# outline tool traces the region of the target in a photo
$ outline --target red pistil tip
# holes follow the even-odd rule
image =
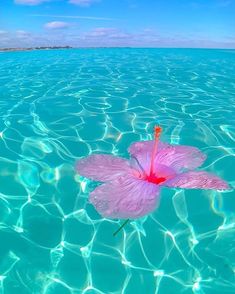
[[[159,138],[162,131],[162,128],[159,126],[155,126],[154,131],[155,134],[155,138]]]

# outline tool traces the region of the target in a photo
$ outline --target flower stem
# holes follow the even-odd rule
[[[116,236],[121,229],[129,222],[129,219],[127,219],[119,228],[119,229],[114,232],[113,235],[114,236]]]

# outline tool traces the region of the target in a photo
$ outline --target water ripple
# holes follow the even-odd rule
[[[234,239],[235,223],[235,195],[233,191],[229,193],[187,190],[183,191],[162,189],[160,208],[149,216],[129,223],[115,238],[112,233],[121,225],[119,221],[102,219],[87,200],[88,194],[97,184],[75,174],[74,165],[76,160],[93,152],[128,156],[127,149],[133,141],[150,139],[154,124],[161,124],[164,130],[163,140],[175,144],[193,145],[202,149],[208,156],[204,168],[218,174],[235,186],[234,170],[235,158],[235,114],[234,51],[225,50],[127,49],[76,49],[64,51],[60,50],[4,53],[0,55],[0,181],[0,292],[4,293],[83,294],[182,293],[219,294],[233,293],[235,285],[235,243]]]

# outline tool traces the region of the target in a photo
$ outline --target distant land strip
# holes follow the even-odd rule
[[[37,47],[21,48],[0,48],[0,52],[18,51],[27,51],[38,50],[42,50],[59,49],[71,49],[74,47],[68,46],[40,46],[42,47]]]

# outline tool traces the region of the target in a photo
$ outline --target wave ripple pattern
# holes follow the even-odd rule
[[[98,184],[76,175],[74,170],[75,160],[93,153],[107,153],[127,157],[127,148],[134,141],[151,139],[154,125],[159,124],[165,129],[161,140],[175,144],[194,145],[207,154],[208,158],[203,166],[207,171],[215,172],[235,187],[235,50],[152,49],[79,49],[0,53],[0,234],[0,293],[41,294],[173,294],[177,293],[192,294],[218,294],[235,293],[235,192],[162,189],[160,207],[149,216],[129,223],[115,238],[112,233],[123,223],[117,220],[102,219],[88,201],[88,195]]]

